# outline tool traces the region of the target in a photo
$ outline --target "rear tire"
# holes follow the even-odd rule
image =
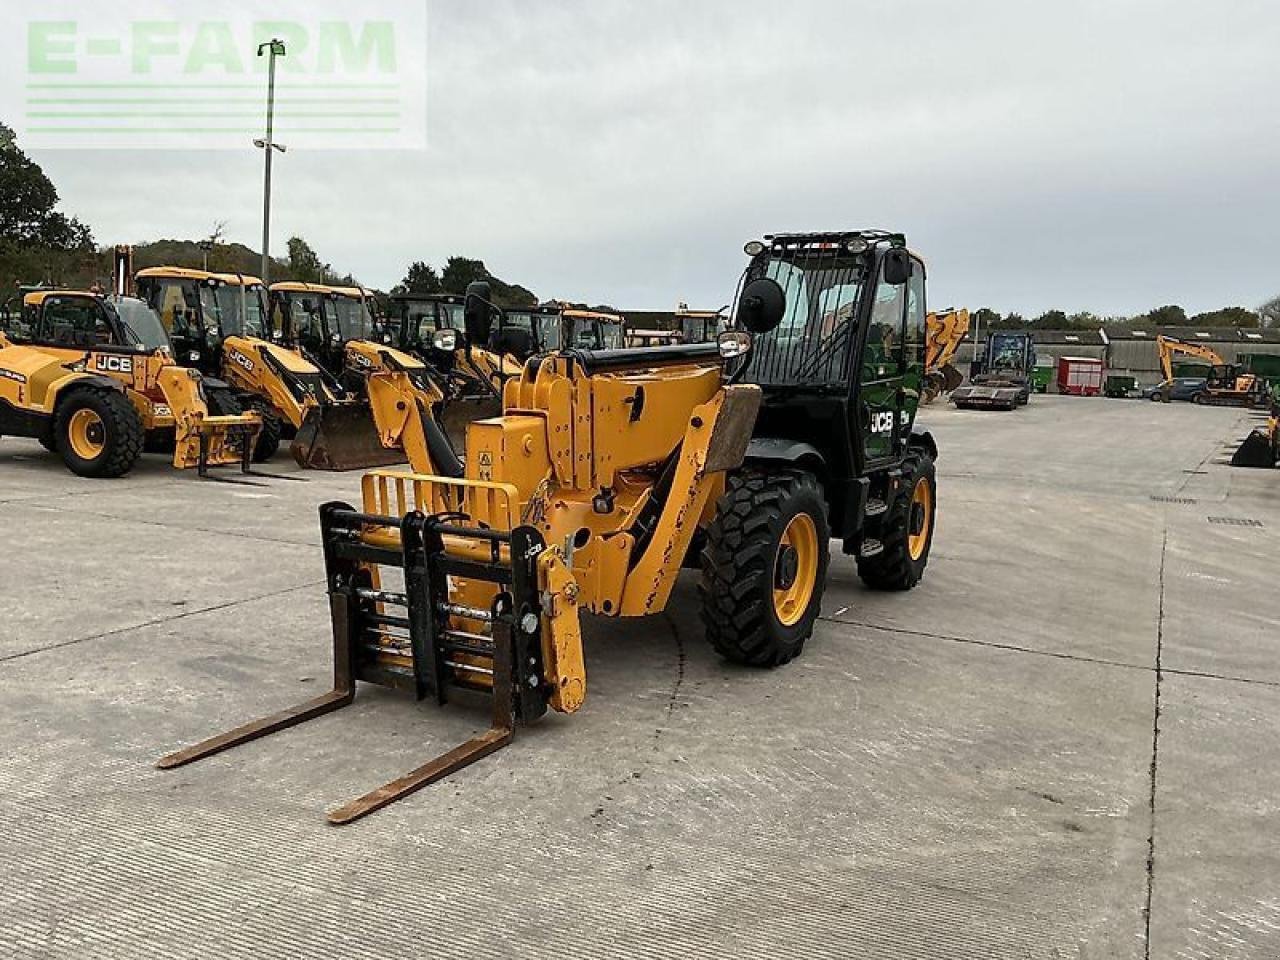
[[[924,573],[930,554],[936,519],[936,472],[933,459],[924,448],[911,447],[903,461],[903,488],[881,520],[878,538],[885,549],[873,557],[857,559],[858,574],[866,585],[877,590],[908,590],[917,585]]]
[[[274,457],[280,447],[282,432],[282,424],[280,418],[276,416],[269,405],[261,401],[254,401],[250,408],[259,415],[262,421],[262,429],[259,434],[252,458],[254,463],[263,463]]]
[[[76,390],[59,404],[55,419],[56,447],[70,470],[81,476],[96,478],[112,478],[121,476],[130,471],[142,453],[145,432],[139,414],[126,396],[116,391],[93,388]]]
[[[819,612],[828,569],[830,536],[824,492],[815,476],[802,470],[761,470],[745,468],[728,476],[728,489],[717,505],[716,516],[708,528],[702,557],[701,616],[709,643],[726,659],[749,666],[772,667],[784,664],[800,654]]]

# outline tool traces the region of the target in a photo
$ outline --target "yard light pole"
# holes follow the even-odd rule
[[[286,147],[273,141],[273,124],[276,57],[286,55],[286,49],[283,41],[274,38],[268,42],[260,44],[257,49],[257,57],[263,57],[266,50],[269,57],[268,76],[268,87],[266,107],[266,129],[265,138],[253,140],[255,147],[263,149],[265,154],[263,232],[261,262],[262,283],[269,286],[270,280],[270,259],[269,255],[272,161],[274,149],[285,153]]]

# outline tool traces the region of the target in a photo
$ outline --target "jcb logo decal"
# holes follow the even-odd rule
[[[374,365],[372,361],[363,355],[358,353],[352,353],[351,358],[355,365],[366,368],[372,368]]]
[[[247,372],[253,372],[255,365],[251,359],[239,352],[234,350],[228,350],[228,357],[235,363],[240,366]]]
[[[879,434],[891,434],[894,428],[895,416],[892,411],[885,411],[871,414],[870,431]]]
[[[98,371],[120,373],[133,373],[133,358],[110,355],[97,355],[95,363],[95,367]]]

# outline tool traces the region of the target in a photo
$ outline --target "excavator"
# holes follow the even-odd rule
[[[363,477],[361,506],[332,501],[319,508],[334,659],[332,691],[169,755],[157,763],[164,770],[183,766],[346,707],[363,680],[443,703],[459,688],[489,699],[489,729],[424,765],[330,813],[330,824],[347,824],[456,772],[512,742],[516,729],[552,710],[571,714],[583,706],[587,690],[581,619],[656,615],[666,607],[682,566],[700,567],[701,618],[709,644],[727,660],[758,668],[780,667],[800,655],[814,633],[836,539],[869,589],[907,592],[925,575],[935,527],[937,446],[931,436],[913,429],[926,352],[925,264],[899,233],[867,231],[770,235],[745,244],[747,263],[734,300],[733,323],[714,343],[641,348],[561,349],[534,357],[504,386],[502,415],[469,424],[465,455],[457,456],[430,417],[409,417],[425,442],[411,454],[413,472],[374,470]],[[464,313],[467,340],[483,344],[503,317],[484,282],[469,287]],[[892,361],[880,348],[893,336]]]
[[[963,382],[963,374],[951,363],[970,327],[970,315],[967,309],[947,308],[927,315],[926,354],[925,356],[926,378],[922,393],[921,404],[929,404],[941,394],[953,391]]]
[[[0,433],[35,438],[49,450],[58,452],[69,469],[81,476],[100,478],[121,477],[134,467],[149,437],[171,437],[173,467],[196,470],[201,477],[209,477],[209,467],[237,464],[247,474],[263,421],[256,413],[212,414],[205,381],[198,370],[177,365],[159,318],[143,301],[123,296],[108,297],[96,291],[26,289],[19,305],[11,302],[0,309]]]
[[[1240,371],[1235,365],[1227,364],[1218,353],[1207,347],[1160,335],[1157,339],[1157,349],[1166,384],[1174,379],[1173,357],[1179,354],[1205,360],[1210,365],[1205,387],[1195,398],[1195,403],[1228,406],[1264,407],[1273,402],[1266,381],[1250,373]],[[1169,395],[1166,390],[1157,394],[1167,402]]]
[[[394,345],[388,325],[375,314],[372,292],[360,287],[344,287],[285,281],[270,287],[273,322],[283,341],[326,372],[331,381],[353,398],[351,402],[323,404],[310,411],[290,447],[296,462],[305,468],[343,471],[405,462],[405,454],[393,439],[400,435],[404,418],[416,416],[419,408],[437,411],[446,395],[438,374],[419,359]],[[456,348],[457,334],[451,328],[433,333],[433,349],[450,353]],[[385,402],[376,402],[375,391]]]
[[[277,342],[269,322],[262,282],[256,277],[168,266],[141,269],[133,279],[138,293],[160,316],[179,359],[204,373],[213,405],[226,414],[248,409],[258,413],[264,424],[252,457],[257,462],[264,462],[276,454],[285,432],[297,433],[319,407],[344,404],[348,399],[341,385],[298,351]],[[367,426],[359,435],[370,434]]]

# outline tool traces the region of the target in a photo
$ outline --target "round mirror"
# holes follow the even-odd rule
[[[783,318],[786,307],[786,298],[784,290],[775,280],[768,278],[758,278],[748,283],[743,290],[739,301],[738,316],[740,324],[750,332],[758,334],[765,333],[776,328]]]

